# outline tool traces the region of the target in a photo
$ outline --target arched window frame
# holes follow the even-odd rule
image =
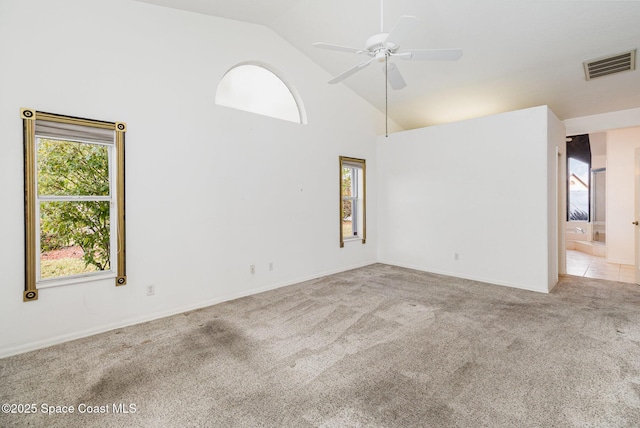
[[[245,109],[237,106],[233,106],[225,104],[220,104],[218,101],[218,92],[221,84],[230,72],[240,67],[249,66],[253,66],[261,68],[267,71],[281,81],[288,90],[298,110],[298,118],[297,123],[303,124],[307,124],[307,117],[305,108],[300,95],[296,88],[284,77],[282,73],[270,65],[259,61],[246,61],[237,64],[227,70],[223,75],[218,84],[216,91],[216,104],[227,107],[234,108],[252,113],[283,120],[287,120],[296,123],[296,121],[291,120],[268,114]]]

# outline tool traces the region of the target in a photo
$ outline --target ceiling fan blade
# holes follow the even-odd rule
[[[394,90],[398,90],[403,88],[407,86],[405,81],[397,66],[393,63],[388,63],[387,68],[388,66],[387,73],[387,80],[389,84]],[[384,65],[382,70],[385,71]]]
[[[384,43],[391,43],[397,46],[406,38],[419,22],[418,18],[411,16],[405,15],[400,17],[386,39]]]
[[[396,53],[390,55],[399,57],[406,60],[418,60],[416,61],[431,60],[454,61],[462,58],[463,52],[461,49],[415,49]]]
[[[330,50],[346,52],[359,54],[367,52],[360,49],[331,44],[318,42],[313,44],[313,46],[318,48]]]
[[[330,80],[328,83],[330,84],[334,84],[340,82],[350,76],[363,69],[369,65],[375,58],[370,59],[370,60],[363,63],[357,65],[351,68]]]

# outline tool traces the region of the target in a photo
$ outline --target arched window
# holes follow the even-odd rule
[[[294,91],[284,80],[266,66],[253,63],[242,63],[231,68],[223,77],[218,85],[215,100],[216,104],[263,115],[299,123],[306,123],[306,119],[300,102]]]

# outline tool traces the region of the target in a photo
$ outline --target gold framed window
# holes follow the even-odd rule
[[[354,240],[360,240],[364,245],[366,242],[366,160],[341,156],[339,158],[340,184],[340,248],[344,247],[345,241]]]
[[[86,119],[49,113],[23,108],[20,113],[23,123],[25,207],[25,286],[23,301],[38,300],[38,289],[113,277],[117,286],[126,285],[124,146],[126,124]]]

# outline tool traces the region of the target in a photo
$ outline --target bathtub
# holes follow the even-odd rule
[[[567,250],[576,250],[584,253],[606,258],[606,247],[604,242],[592,241],[593,231],[593,224],[586,222],[571,221],[566,223],[565,234],[565,244]]]

